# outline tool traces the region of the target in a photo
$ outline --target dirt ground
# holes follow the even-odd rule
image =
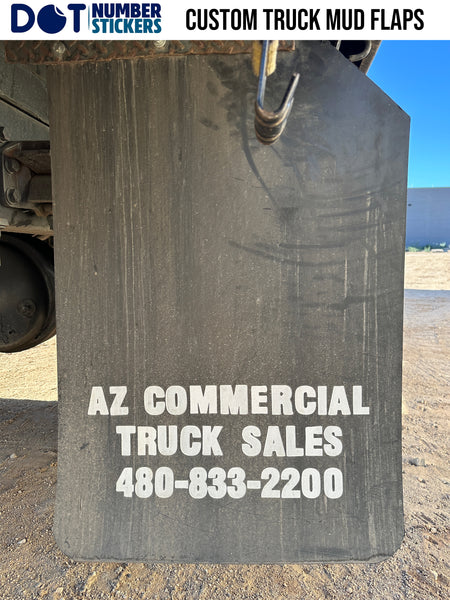
[[[191,600],[260,599],[341,599],[382,600],[450,598],[449,507],[450,502],[449,401],[450,355],[450,253],[406,253],[405,297],[403,425],[403,461],[406,534],[400,550],[390,559],[375,565],[342,565],[228,566],[200,565],[160,565],[97,563],[79,563],[66,558],[56,546],[52,536],[52,524],[56,477],[57,449],[57,404],[55,339],[22,354],[0,356],[0,517],[0,600],[26,599],[63,600],[110,598],[114,600],[157,599]]]

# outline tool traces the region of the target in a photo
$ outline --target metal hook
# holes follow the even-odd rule
[[[278,140],[285,128],[287,120],[293,104],[293,98],[299,79],[299,74],[295,72],[292,76],[282,101],[278,109],[274,112],[265,110],[263,106],[265,93],[267,75],[266,68],[270,41],[263,41],[259,74],[258,90],[255,105],[255,130],[257,138],[262,144],[269,145]]]

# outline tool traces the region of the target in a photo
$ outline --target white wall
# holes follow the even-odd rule
[[[407,196],[406,247],[413,246],[437,245],[446,242],[448,247],[450,244],[450,188],[409,188]]]

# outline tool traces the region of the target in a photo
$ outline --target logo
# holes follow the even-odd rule
[[[64,28],[67,19],[64,15],[56,6],[52,5],[47,5],[40,10],[37,17],[37,21],[40,28],[45,32],[50,34],[54,34],[60,32]]]
[[[75,33],[79,33],[81,28],[81,16],[86,10],[86,16],[83,22],[83,32],[88,32],[92,34],[157,34],[161,32],[161,5],[157,3],[92,3],[88,5],[80,3],[71,3],[62,7],[52,4],[48,4],[39,9],[31,7],[24,3],[15,3],[11,5],[11,32],[15,34],[23,34],[34,28],[38,28],[46,34],[52,35],[57,34],[65,28],[71,30]]]
[[[67,18],[63,12],[59,8],[52,4],[42,7],[36,15],[33,9],[29,5],[16,3],[11,5],[11,29],[12,33],[27,33],[36,23],[43,32],[49,34],[56,34],[62,31],[67,23]],[[68,4],[67,9],[72,15],[72,19],[73,31],[77,34],[80,30],[80,13],[86,9],[86,4]]]
[[[90,25],[92,33],[97,34],[157,34],[161,32],[161,5],[158,3],[92,3],[92,21]]]

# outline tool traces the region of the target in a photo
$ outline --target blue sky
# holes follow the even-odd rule
[[[368,73],[369,77],[403,109],[411,116],[411,127],[408,187],[450,187],[450,41],[424,41],[383,41]]]

